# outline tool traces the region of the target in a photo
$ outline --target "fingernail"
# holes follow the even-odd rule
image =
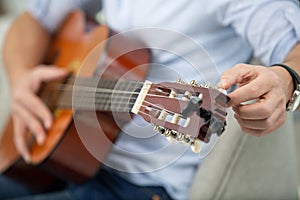
[[[29,164],[31,163],[31,159],[30,155],[23,155],[24,161]]]
[[[44,143],[45,139],[43,136],[39,136],[37,139],[38,144],[41,145]]]
[[[44,122],[44,125],[47,130],[49,130],[50,129],[52,125],[52,121],[48,120]]]
[[[222,88],[223,89],[224,88],[222,82],[220,82],[215,86],[218,88]]]
[[[64,68],[59,68],[60,73],[69,73],[71,71],[69,71]]]
[[[217,85],[218,88],[226,89],[227,78],[226,80],[226,78],[222,78]]]

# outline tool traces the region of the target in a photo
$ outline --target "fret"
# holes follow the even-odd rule
[[[105,103],[103,109],[103,110],[108,111],[106,110],[111,110],[111,99],[112,93],[103,95],[105,98],[104,99]],[[102,94],[101,97],[99,98],[102,98]]]
[[[132,108],[134,104],[135,100],[136,99],[137,99],[138,94],[134,93],[130,96],[132,97],[127,99],[127,103],[129,111],[131,111]],[[135,92],[138,92],[138,89],[141,88],[142,85],[138,82],[131,82],[130,85],[131,85],[131,89],[135,88],[134,89],[133,91]]]
[[[112,111],[116,110],[114,104],[113,106],[114,100],[114,98],[120,94],[118,93],[114,93],[117,91],[119,91],[118,86],[118,84],[120,83],[115,81],[114,86],[112,89],[114,90],[112,91],[109,103],[110,103],[110,108]],[[120,91],[122,91],[121,89]]]
[[[97,102],[96,100],[96,104],[95,106],[97,110],[101,110],[108,111],[110,110],[109,107],[110,109],[109,105],[106,104],[110,101],[109,100],[111,95],[107,93],[101,93],[101,94],[96,96]]]
[[[124,91],[128,91],[129,87],[131,82],[127,83],[129,82],[125,83],[124,80],[121,85],[122,86],[124,86]],[[123,94],[120,101],[121,103],[123,100],[125,96],[126,98],[126,94],[124,92]],[[117,108],[119,108],[116,110],[121,110],[122,107],[120,106],[122,105],[120,102]]]

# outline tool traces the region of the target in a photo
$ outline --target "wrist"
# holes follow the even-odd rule
[[[8,76],[9,82],[12,88],[17,84],[18,84],[24,75],[28,73],[31,69],[30,67],[26,67],[22,65],[8,65],[10,66],[5,65],[6,67],[6,71]],[[17,66],[19,67],[16,67]]]
[[[275,70],[279,70],[278,67],[279,67],[285,70],[286,72],[284,73],[285,72],[281,70],[281,75],[284,76],[285,76],[283,83],[286,87],[286,96],[288,100],[287,103],[286,110],[292,112],[296,110],[300,103],[300,77],[295,70],[287,65],[283,64],[275,64],[270,67],[276,67],[272,69]],[[287,76],[287,73],[286,73],[287,71],[290,76]],[[291,81],[291,77],[292,79],[292,84]]]
[[[283,89],[285,92],[286,100],[286,102],[287,104],[292,95],[295,88],[295,87],[292,76],[291,75],[285,68],[278,66],[275,65],[270,68],[270,69],[277,74],[281,81]]]

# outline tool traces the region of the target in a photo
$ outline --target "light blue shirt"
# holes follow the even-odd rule
[[[200,82],[208,82],[215,84],[219,79],[222,72],[238,63],[248,62],[254,56],[260,58],[265,65],[282,62],[287,54],[300,38],[300,17],[299,4],[297,0],[215,0],[208,1],[198,0],[163,0],[153,0],[149,1],[137,0],[103,0],[103,6],[106,23],[115,30],[120,32],[131,31],[153,49],[153,64],[148,73],[147,79],[157,82],[162,81],[175,81],[179,76],[188,81],[194,79]],[[136,116],[132,122],[123,127],[121,135],[104,163],[114,169],[129,181],[139,185],[163,185],[172,197],[178,199],[186,199],[196,170],[211,147],[207,144],[200,155],[192,153],[187,147],[177,143],[170,143],[164,138],[152,130],[152,126]],[[100,5],[100,1],[84,0],[35,0],[29,8],[32,13],[50,32],[54,32],[70,10],[79,7],[88,10],[91,15],[95,14]]]

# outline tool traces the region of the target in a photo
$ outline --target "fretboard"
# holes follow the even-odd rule
[[[143,84],[143,82],[128,80],[101,80],[93,78],[76,78],[75,81],[73,80],[68,81],[66,84],[61,85],[60,89],[61,93],[57,103],[58,107],[63,108],[72,108],[78,110],[90,110],[103,111],[126,112],[130,112],[133,106],[141,88]]]

